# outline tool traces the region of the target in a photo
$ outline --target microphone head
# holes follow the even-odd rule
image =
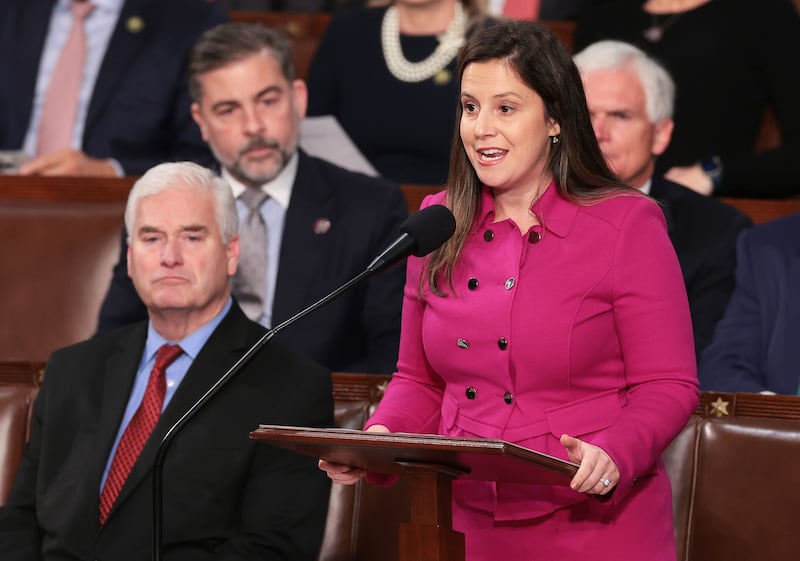
[[[427,207],[414,214],[401,224],[400,231],[412,237],[416,241],[413,255],[418,257],[425,256],[438,248],[452,236],[455,230],[456,222],[452,213],[445,205],[435,204]]]

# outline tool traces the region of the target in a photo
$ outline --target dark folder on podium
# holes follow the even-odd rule
[[[579,467],[577,464],[500,440],[403,433],[375,433],[349,429],[330,428],[326,429],[272,425],[262,425],[251,433],[251,438],[328,461],[358,467],[377,474],[403,474],[412,466],[438,466],[451,472],[454,478],[554,485],[567,485]]]

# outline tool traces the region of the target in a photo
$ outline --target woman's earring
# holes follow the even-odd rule
[[[560,140],[560,136],[556,135],[550,137],[551,143],[552,145],[557,144]]]

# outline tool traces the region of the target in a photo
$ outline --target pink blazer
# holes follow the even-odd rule
[[[420,299],[418,289],[424,258],[410,258],[408,264],[398,369],[369,425],[382,424],[397,432],[423,432],[502,439],[567,459],[558,437],[565,432],[603,448],[617,465],[622,477],[607,507],[622,503],[638,490],[669,494],[669,484],[660,462],[661,452],[685,425],[699,399],[690,315],[683,280],[661,210],[653,201],[637,193],[582,207],[563,199],[553,183],[533,208],[542,223],[523,236],[511,221],[494,222],[494,205],[490,192],[484,189],[474,224],[453,275],[455,293],[439,298],[426,289]],[[502,483],[456,482],[454,502],[489,513],[498,521],[537,518],[588,498],[567,488]],[[444,202],[444,193],[427,197],[422,206]],[[650,478],[662,479],[658,485],[643,485]],[[659,505],[671,500],[669,496],[659,496]],[[671,527],[670,511],[663,522]]]

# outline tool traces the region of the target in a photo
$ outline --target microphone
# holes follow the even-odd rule
[[[368,271],[375,272],[385,269],[399,260],[412,254],[418,257],[425,256],[439,247],[453,235],[455,228],[455,220],[451,212],[447,207],[437,204],[424,208],[404,221],[400,227],[401,235],[367,266]]]
[[[288,319],[270,329],[225,372],[168,430],[160,443],[154,460],[153,487],[153,561],[160,561],[163,544],[163,464],[169,447],[180,432],[203,406],[211,399],[251,361],[260,350],[283,329],[328,303],[373,274],[412,254],[419,256],[427,255],[439,247],[453,235],[455,228],[455,220],[450,210],[442,205],[432,205],[421,210],[404,221],[400,227],[401,235],[373,260],[364,271],[335,290]]]

